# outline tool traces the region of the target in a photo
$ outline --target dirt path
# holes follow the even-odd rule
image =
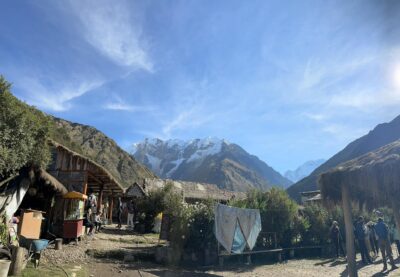
[[[102,232],[81,241],[78,246],[72,244],[64,246],[63,251],[57,251],[53,249],[47,249],[42,258],[43,265],[63,265],[67,268],[78,267],[85,268],[85,276],[96,277],[133,277],[156,276],[165,277],[180,276],[184,277],[188,276],[201,277],[224,276],[232,277],[243,276],[270,276],[274,277],[289,276],[305,276],[309,277],[320,276],[347,276],[345,260],[319,259],[304,259],[292,260],[279,264],[270,264],[266,265],[258,264],[248,266],[232,262],[222,269],[217,266],[206,268],[200,270],[166,267],[150,262],[154,251],[152,247],[158,243],[157,235],[137,235],[128,230],[117,230],[113,228],[108,228]],[[400,269],[383,273],[381,272],[382,266],[381,260],[378,256],[374,264],[362,267],[359,263],[359,276],[390,276],[400,276]],[[400,265],[400,260],[396,259],[397,265]]]

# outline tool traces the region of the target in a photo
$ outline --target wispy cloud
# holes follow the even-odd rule
[[[105,109],[119,111],[138,112],[149,112],[155,110],[155,107],[151,106],[146,106],[140,105],[135,106],[128,103],[121,98],[117,96],[115,96],[113,101],[111,101],[107,103],[103,106]]]
[[[87,0],[83,1],[70,1],[75,13],[83,25],[83,36],[91,45],[104,55],[119,65],[132,67],[145,70],[149,72],[153,72],[154,68],[153,64],[146,50],[146,43],[140,26],[132,13],[133,10],[128,1],[117,1],[111,2],[103,0]]]
[[[54,111],[65,111],[71,108],[71,104],[70,101],[85,94],[90,91],[95,89],[103,85],[103,81],[80,82],[62,83],[58,83],[57,86],[49,86],[42,83],[38,77],[26,77],[20,79],[16,85],[16,86],[24,91],[29,92],[25,96],[29,103],[43,109]]]

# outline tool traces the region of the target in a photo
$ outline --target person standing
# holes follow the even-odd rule
[[[377,236],[375,230],[375,226],[374,228],[375,223],[371,221],[371,222],[368,223],[367,226],[369,230],[369,236],[370,244],[373,250],[374,256],[375,259],[379,254],[379,248],[377,240]]]
[[[396,245],[398,251],[398,255],[400,258],[400,236],[399,232],[397,228],[397,226],[395,226],[393,232],[393,239]]]
[[[357,240],[359,246],[363,264],[371,264],[372,262],[370,255],[369,255],[365,241],[365,239],[367,235],[366,227],[364,223],[364,220],[362,216],[360,216],[356,224],[355,229],[355,236]]]
[[[336,251],[336,257],[339,258],[339,249],[343,254],[344,257],[345,255],[345,253],[342,245],[342,241],[340,231],[339,225],[337,221],[333,221],[332,224],[330,231],[330,235],[331,239]]]
[[[378,218],[378,222],[375,226],[375,231],[378,237],[378,244],[382,254],[382,259],[384,266],[382,271],[386,271],[387,269],[387,260],[386,255],[388,256],[392,267],[392,270],[396,269],[397,267],[394,262],[389,236],[389,230],[387,226],[384,222],[382,217]]]
[[[117,208],[117,215],[118,223],[117,228],[122,228],[122,219],[123,207],[121,199],[121,197],[118,197]]]
[[[134,226],[135,209],[134,201],[132,200],[130,200],[127,206],[128,212],[127,223],[128,227],[132,228],[133,230]]]

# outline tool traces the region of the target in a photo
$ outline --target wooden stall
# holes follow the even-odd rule
[[[64,213],[63,234],[63,238],[68,239],[77,239],[83,235],[83,229],[84,207],[84,202],[87,198],[87,196],[81,193],[73,191],[68,193],[64,196]]]
[[[82,194],[88,195],[92,193],[97,196],[97,208],[102,210],[103,214],[107,214],[110,220],[112,217],[112,199],[123,195],[124,190],[120,183],[102,166],[89,158],[77,153],[66,147],[54,141],[50,141],[52,148],[53,161],[49,168],[49,173],[63,183],[68,190],[78,192]],[[103,199],[108,198],[110,202],[106,206]],[[107,210],[103,209],[108,206]]]

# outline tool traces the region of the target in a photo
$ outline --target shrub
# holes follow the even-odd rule
[[[324,244],[328,241],[329,237],[329,229],[331,224],[329,215],[326,209],[318,205],[307,205],[302,212],[304,216],[307,220],[309,224],[308,228],[305,230],[303,230],[302,237],[302,243],[306,245],[317,245]]]
[[[284,190],[276,188],[273,188],[268,191],[264,192],[257,190],[253,190],[247,193],[247,199],[230,201],[230,205],[242,208],[260,209],[260,213],[263,232],[276,232],[278,237],[278,241],[287,243],[291,243],[291,238],[287,238],[287,234],[291,232],[289,230],[293,227],[293,223],[297,215],[298,207],[296,203],[290,198]]]
[[[25,166],[37,166],[46,167],[50,159],[50,152],[47,143],[47,139],[49,135],[51,127],[50,118],[40,111],[20,101],[10,93],[11,84],[6,81],[4,77],[0,76],[0,158],[0,180],[5,179],[14,174],[20,169]]]

